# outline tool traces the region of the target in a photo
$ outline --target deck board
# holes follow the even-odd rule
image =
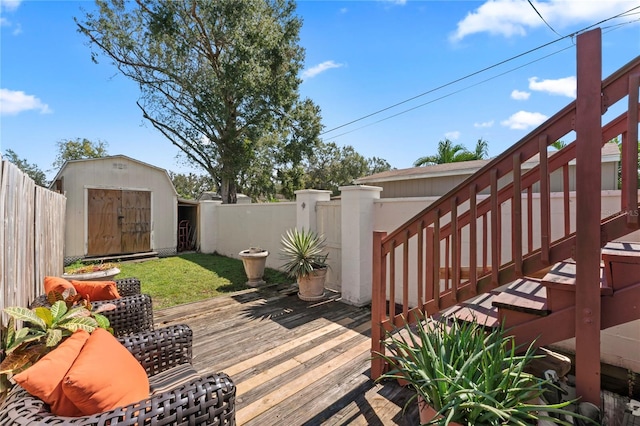
[[[370,309],[351,306],[341,302],[337,293],[330,293],[328,299],[322,302],[303,302],[293,295],[274,287],[263,289],[252,289],[226,296],[159,310],[154,314],[157,327],[180,323],[187,323],[194,332],[193,365],[200,373],[225,371],[237,384],[236,418],[239,425],[270,425],[275,424],[298,425],[406,425],[417,424],[417,405],[413,404],[403,412],[404,403],[413,393],[394,382],[374,383],[370,378]]]

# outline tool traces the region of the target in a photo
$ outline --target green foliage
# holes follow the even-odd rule
[[[107,149],[108,143],[100,140],[93,142],[85,138],[81,139],[77,138],[75,139],[61,140],[56,143],[58,151],[55,161],[53,163],[53,168],[60,168],[66,161],[73,160],[96,158],[99,158],[107,156]]]
[[[45,172],[40,169],[35,163],[29,163],[27,159],[21,159],[12,149],[7,149],[5,153],[4,158],[8,161],[12,163],[31,178],[35,183],[35,184],[40,186],[47,187],[48,185]]]
[[[580,417],[564,409],[574,401],[553,405],[535,402],[543,395],[546,386],[552,386],[549,382],[525,372],[525,366],[536,357],[532,345],[521,354],[516,353],[514,336],[508,336],[502,327],[489,332],[475,322],[460,322],[455,320],[450,323],[431,321],[426,323],[419,321],[414,329],[408,326],[394,334],[389,334],[386,344],[389,354],[381,356],[391,365],[391,370],[380,378],[405,379],[428,404],[432,406],[443,417],[434,419],[429,424],[447,424],[451,422],[473,425],[501,425],[505,423],[524,426],[536,419],[552,420],[557,424],[572,424],[550,416],[551,413]]]
[[[250,168],[261,148],[282,155],[275,162],[296,167],[303,155],[317,145],[321,128],[319,108],[309,99],[300,99],[299,88],[301,80],[298,76],[304,64],[304,49],[298,44],[302,20],[295,15],[295,3],[291,0],[224,0],[212,2],[142,0],[132,3],[115,0],[99,0],[97,13],[88,12],[80,19],[76,19],[79,31],[87,37],[93,47],[92,58],[96,61],[100,54],[108,57],[121,73],[139,85],[141,94],[137,103],[144,117],[173,144],[178,147],[190,163],[200,167],[218,184],[224,203],[234,203],[241,177],[255,175]]]
[[[62,293],[50,292],[46,297],[51,306],[38,306],[32,309],[21,307],[8,307],[3,310],[11,317],[5,333],[3,329],[2,353],[3,358],[0,364],[0,373],[3,382],[10,376],[26,369],[56,347],[65,339],[78,330],[84,330],[90,333],[98,327],[111,331],[109,321],[101,312],[115,308],[114,304],[103,304],[99,309],[92,311],[90,303],[79,296],[72,288]],[[17,330],[15,326],[16,321],[21,321],[25,325]]]
[[[477,141],[474,151],[470,151],[460,144],[454,144],[451,140],[447,139],[439,141],[436,155],[420,157],[414,162],[414,166],[417,167],[428,165],[440,164],[457,162],[484,159],[488,154],[488,142],[482,138]]]
[[[203,192],[214,191],[217,185],[210,175],[200,175],[192,173],[186,174],[176,173],[169,171],[168,173],[176,191],[180,197],[188,199],[197,199],[201,196]]]
[[[282,267],[285,272],[296,279],[311,274],[314,270],[328,267],[326,263],[329,254],[323,254],[326,245],[324,237],[319,235],[313,231],[306,231],[304,228],[300,230],[294,228],[286,231],[281,240],[281,257],[285,262]]]

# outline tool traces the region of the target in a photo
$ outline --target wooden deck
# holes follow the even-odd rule
[[[237,385],[236,418],[238,425],[417,425],[417,406],[412,404],[403,412],[406,401],[412,393],[393,382],[377,384],[370,380],[370,308],[358,308],[339,302],[339,294],[334,294],[323,302],[301,302],[295,294],[273,287],[260,290],[253,289],[226,296],[160,310],[155,313],[156,326],[183,323],[190,325],[194,333],[194,367],[200,372],[227,372]]]

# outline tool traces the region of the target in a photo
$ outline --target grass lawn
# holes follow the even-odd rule
[[[118,263],[121,272],[116,278],[136,277],[141,280],[142,292],[152,296],[154,308],[163,308],[213,297],[249,288],[246,284],[247,279],[241,260],[234,259],[214,254],[189,253],[176,256],[134,263]],[[264,279],[268,284],[283,284],[296,282],[277,270],[265,268]]]

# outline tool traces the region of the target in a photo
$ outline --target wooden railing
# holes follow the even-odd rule
[[[376,354],[383,353],[385,332],[435,313],[523,276],[537,273],[559,261],[572,257],[575,244],[576,214],[570,203],[570,192],[580,174],[570,174],[570,166],[577,157],[577,140],[557,152],[548,153],[548,146],[576,129],[576,106],[578,101],[574,101],[469,178],[391,233],[375,232],[373,252],[372,324],[372,377],[377,379],[385,367],[383,361]],[[601,145],[621,135],[622,139],[622,185],[623,201],[619,211],[602,221],[600,246],[637,228],[638,85],[640,55],[602,82],[602,101],[601,116],[612,105],[629,94],[629,110],[601,127]],[[552,229],[551,212],[551,185],[558,178],[561,183],[563,221],[558,229]],[[600,197],[600,188],[592,188],[589,197]],[[535,161],[535,167],[526,170]]]

